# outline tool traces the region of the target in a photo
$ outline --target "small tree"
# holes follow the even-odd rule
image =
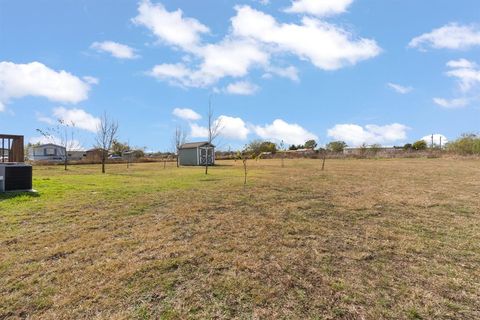
[[[237,153],[237,158],[241,160],[242,162],[244,173],[244,188],[246,187],[247,181],[248,167],[247,167],[249,156],[249,155],[247,152],[243,151]]]
[[[377,154],[382,148],[383,147],[379,144],[372,144],[371,146],[370,144],[370,149],[373,154],[376,155],[377,155]]]
[[[446,147],[448,151],[464,155],[469,155],[473,154],[478,155],[480,154],[480,135],[474,134],[472,133],[462,134],[461,137],[453,141],[448,143]]]
[[[296,150],[301,149],[301,147],[303,146],[299,145],[298,146],[293,144],[289,146],[289,150],[293,151]]]
[[[316,141],[312,139],[313,140],[309,140],[305,142],[304,147],[308,149],[315,149],[317,147],[317,143]]]
[[[208,125],[207,129],[208,137],[208,145],[212,145],[213,141],[220,135],[221,129],[221,119],[214,119],[214,112],[212,107],[211,98],[210,96],[209,103],[209,108],[207,116]],[[209,174],[208,173],[208,165],[209,167],[208,158],[208,148],[207,150],[207,158],[205,164],[205,175]]]
[[[260,148],[260,153],[263,152],[269,152],[273,154],[275,154],[277,151],[277,147],[275,143],[269,141],[265,141],[261,143]]]
[[[262,151],[257,148],[256,149],[257,143],[251,143],[245,147],[242,151],[237,153],[237,158],[241,160],[242,162],[243,167],[244,171],[244,187],[245,189],[247,183],[248,167],[248,160],[251,159],[257,159],[260,155]]]
[[[62,119],[58,119],[56,126],[43,130],[38,128],[37,131],[53,144],[58,144],[63,147],[65,152],[63,160],[64,162],[64,169],[68,171],[68,162],[69,158],[68,153],[69,149],[71,151],[79,147],[77,143],[74,138],[74,136],[76,129],[74,121],[68,122]]]
[[[425,150],[426,150],[428,146],[426,141],[424,140],[419,140],[412,144],[413,149],[418,151]]]
[[[185,131],[179,126],[177,126],[175,130],[174,139],[173,137],[173,142],[176,154],[176,163],[177,169],[179,166],[179,154],[180,146],[184,144],[186,140],[187,135]]]
[[[333,152],[339,153],[343,152],[347,145],[344,141],[333,141],[329,143],[328,143],[326,147],[327,149]]]
[[[116,140],[118,132],[118,123],[115,121],[109,118],[106,112],[104,112],[97,129],[96,145],[101,151],[102,173],[105,173],[105,166],[109,151],[112,147],[113,142]]]
[[[129,151],[131,150],[129,144],[125,142],[123,143],[115,139],[112,143],[112,153],[119,156],[122,156],[124,152]]]
[[[253,140],[248,144],[246,148],[252,152],[258,155],[259,155],[264,152],[269,152],[273,154],[277,153],[277,147],[275,143],[269,141]]]
[[[284,168],[285,151],[284,148],[285,150],[285,144],[283,140],[282,139],[279,145],[279,148],[281,151],[282,152],[281,157],[281,167]]]

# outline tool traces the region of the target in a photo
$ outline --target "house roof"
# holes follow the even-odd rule
[[[90,152],[88,153],[93,152],[103,152],[103,149],[101,148],[93,148],[88,150],[84,151],[86,152]]]
[[[65,147],[55,144],[51,143],[46,143],[48,144],[35,145],[32,147],[36,148],[51,147],[55,147],[65,149]]]
[[[181,149],[192,149],[200,147],[209,146],[215,147],[214,145],[207,142],[194,142],[192,143],[186,143],[181,145],[180,148]]]

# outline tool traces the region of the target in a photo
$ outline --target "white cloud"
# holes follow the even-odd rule
[[[448,62],[447,61],[447,66],[451,68],[476,68],[477,66],[477,64],[468,60],[464,59],[460,59],[458,60],[452,60]]]
[[[292,5],[284,11],[291,13],[302,13],[314,15],[322,17],[334,15],[339,14],[346,12],[347,8],[352,4],[353,0],[292,0]]]
[[[387,83],[387,85],[398,93],[402,94],[406,94],[411,92],[413,89],[412,87],[408,87],[393,83]]]
[[[65,143],[59,137],[55,136],[37,136],[29,139],[29,143],[34,144],[52,144],[59,145],[61,146],[66,144],[68,147],[68,151],[85,150],[80,142],[81,141],[75,140],[77,139],[70,140]]]
[[[423,51],[425,47],[429,46],[436,49],[467,49],[471,47],[480,45],[480,28],[473,25],[460,25],[456,23],[451,23],[442,27],[416,37],[409,42],[409,47],[422,49]]]
[[[99,84],[99,79],[91,76],[86,76],[82,77],[83,80],[89,84],[94,85]]]
[[[232,117],[224,115],[221,115],[214,121],[213,126],[219,127],[220,137],[236,140],[246,140],[250,130],[242,119],[237,117]],[[208,138],[208,129],[195,123],[190,123],[190,127],[191,131],[190,136],[194,138]]]
[[[476,85],[480,84],[480,70],[476,63],[470,61],[465,59],[458,60],[453,60],[448,62],[446,66],[453,68],[445,74],[450,77],[456,78],[459,84],[459,86],[462,92],[466,92]]]
[[[255,42],[247,40],[232,40],[228,39],[216,44],[211,44],[207,45],[201,49],[200,54],[203,60],[197,77],[205,77],[210,80],[206,83],[212,83],[221,78],[229,76],[237,78],[245,76],[253,66],[262,66],[267,64],[269,60],[269,55],[258,46]]]
[[[190,123],[190,130],[191,128],[190,136],[194,138],[208,138],[208,129],[195,123]]]
[[[33,62],[25,64],[18,64],[4,61],[0,63],[0,111],[11,99],[31,96],[44,97],[52,101],[68,103],[77,103],[87,99],[90,88],[89,82],[81,79],[64,70],[58,71],[53,70],[41,63],[37,62]]]
[[[139,57],[136,54],[134,49],[126,45],[111,41],[106,41],[102,42],[96,42],[92,43],[91,48],[96,50],[100,52],[105,52],[110,53],[113,57],[121,59],[134,59]]]
[[[261,66],[267,63],[269,58],[268,54],[259,49],[252,41],[240,40],[228,40],[215,44],[210,44],[198,49],[196,53],[202,61],[198,67],[194,70],[189,68],[183,64],[162,64],[154,67],[150,74],[160,80],[166,80],[173,84],[189,87],[205,87],[214,84],[220,79],[226,77],[232,77],[236,78],[245,76],[253,66],[257,65]]]
[[[480,86],[480,69],[476,63],[465,59],[461,59],[457,60],[452,60],[446,63],[450,70],[445,73],[449,77],[455,78],[458,84],[459,90],[462,96],[450,99],[440,98],[439,97],[433,98],[434,103],[444,108],[460,108],[468,106],[473,101],[477,99],[475,94],[472,96],[471,90]]]
[[[297,124],[290,124],[280,119],[275,119],[272,124],[268,124],[264,126],[254,126],[253,129],[256,134],[263,139],[276,141],[277,142],[283,141],[287,144],[302,144],[311,139],[319,139],[316,135],[308,131],[299,125]]]
[[[29,139],[29,143],[34,144],[47,144],[52,143],[57,145],[61,145],[61,141],[59,137],[35,136],[37,137],[32,137]]]
[[[360,61],[371,58],[379,54],[381,50],[374,40],[354,37],[351,33],[341,28],[314,18],[303,18],[301,24],[280,24],[271,16],[247,6],[236,6],[237,14],[231,19],[232,29],[220,42],[203,44],[201,35],[210,32],[208,28],[196,20],[184,16],[181,10],[170,12],[165,9],[163,5],[144,0],[139,4],[139,15],[133,19],[135,23],[147,26],[154,34],[166,44],[182,50],[187,54],[182,63],[156,65],[148,74],[160,80],[185,87],[206,87],[214,85],[224,77],[239,78],[246,77],[253,68],[264,69],[266,78],[274,75],[298,81],[298,70],[292,66],[285,68],[272,66],[270,61],[274,55],[291,54],[301,59],[310,61],[319,68],[326,70],[333,70],[358,63]]]
[[[352,146],[358,146],[364,144],[381,144],[392,143],[404,140],[407,136],[406,132],[410,128],[401,124],[396,123],[382,126],[376,125],[367,125],[364,127],[353,124],[339,124],[328,130],[328,136],[336,140],[341,140]]]
[[[190,77],[193,71],[189,70],[184,64],[179,63],[177,64],[166,64],[156,65],[148,74],[151,76],[156,78],[160,80],[164,80],[168,81],[173,84],[176,84],[186,86],[193,86]]]
[[[245,122],[240,118],[236,117],[232,117],[221,115],[216,121],[216,123],[219,123],[220,131],[221,136],[227,138],[237,140],[246,140],[248,135],[250,131],[247,127]]]
[[[175,116],[185,120],[192,121],[200,120],[202,117],[202,116],[193,110],[188,108],[175,108],[172,113]]]
[[[54,125],[55,124],[55,120],[50,117],[45,116],[41,114],[37,114],[37,120],[41,122],[46,123],[50,125]]]
[[[271,78],[272,74],[289,79],[296,82],[300,81],[299,77],[299,73],[297,68],[293,66],[285,67],[283,68],[281,67],[270,66],[266,68],[267,72],[261,77],[266,78]]]
[[[448,142],[448,140],[444,135],[440,134],[434,134],[432,135],[424,136],[421,140],[423,140],[430,146],[432,143],[432,137],[433,135],[433,142],[434,146],[445,146]]]
[[[85,110],[77,108],[67,109],[63,107],[58,107],[53,109],[53,117],[64,122],[69,125],[73,125],[77,128],[85,130],[96,133],[98,129],[100,123],[100,119],[86,112]]]
[[[237,95],[252,95],[256,93],[258,91],[259,87],[254,84],[251,83],[246,81],[240,81],[238,82],[232,83],[227,86],[225,90],[226,93]]]
[[[382,51],[374,40],[362,38],[357,39],[349,32],[336,26],[314,18],[303,17],[302,24],[288,24],[278,23],[274,17],[246,6],[236,6],[237,14],[232,20],[233,34],[238,37],[243,37],[253,39],[267,45],[271,46],[272,50],[293,54],[305,60],[311,61],[316,67],[326,70],[335,70],[350,65],[354,65],[360,61],[375,57]]]
[[[161,3],[153,4],[148,0],[142,0],[139,5],[138,10],[138,15],[132,20],[135,24],[144,26],[152,31],[157,36],[159,40],[171,45],[177,46],[188,51],[195,50],[199,44],[201,34],[209,32],[209,28],[201,23],[197,20],[192,18],[184,17],[182,10],[179,9],[171,12],[167,10]]]
[[[433,98],[434,103],[442,107],[452,109],[457,108],[461,108],[466,106],[469,104],[469,100],[466,98],[457,98],[451,99],[437,98]]]

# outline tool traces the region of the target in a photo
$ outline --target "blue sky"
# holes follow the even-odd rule
[[[314,137],[321,145],[332,140],[345,140],[350,145],[370,144],[399,145],[433,134],[441,134],[452,140],[463,132],[480,132],[480,6],[477,0],[300,0],[240,1],[214,0],[192,1],[62,0],[14,1],[0,0],[0,133],[25,134],[29,141],[41,141],[36,128],[47,129],[57,119],[74,121],[78,129],[75,137],[84,148],[92,147],[98,118],[105,111],[120,123],[120,140],[151,150],[171,150],[174,129],[181,125],[189,134],[189,141],[203,140],[209,96],[223,129],[219,143],[222,148],[237,148],[256,138],[297,144]]]

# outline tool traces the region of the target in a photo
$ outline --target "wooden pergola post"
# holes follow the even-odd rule
[[[0,134],[0,145],[2,149],[2,157],[1,162],[5,162],[4,155],[4,151],[7,150],[8,152],[8,162],[24,162],[24,137],[19,135],[12,135]]]

